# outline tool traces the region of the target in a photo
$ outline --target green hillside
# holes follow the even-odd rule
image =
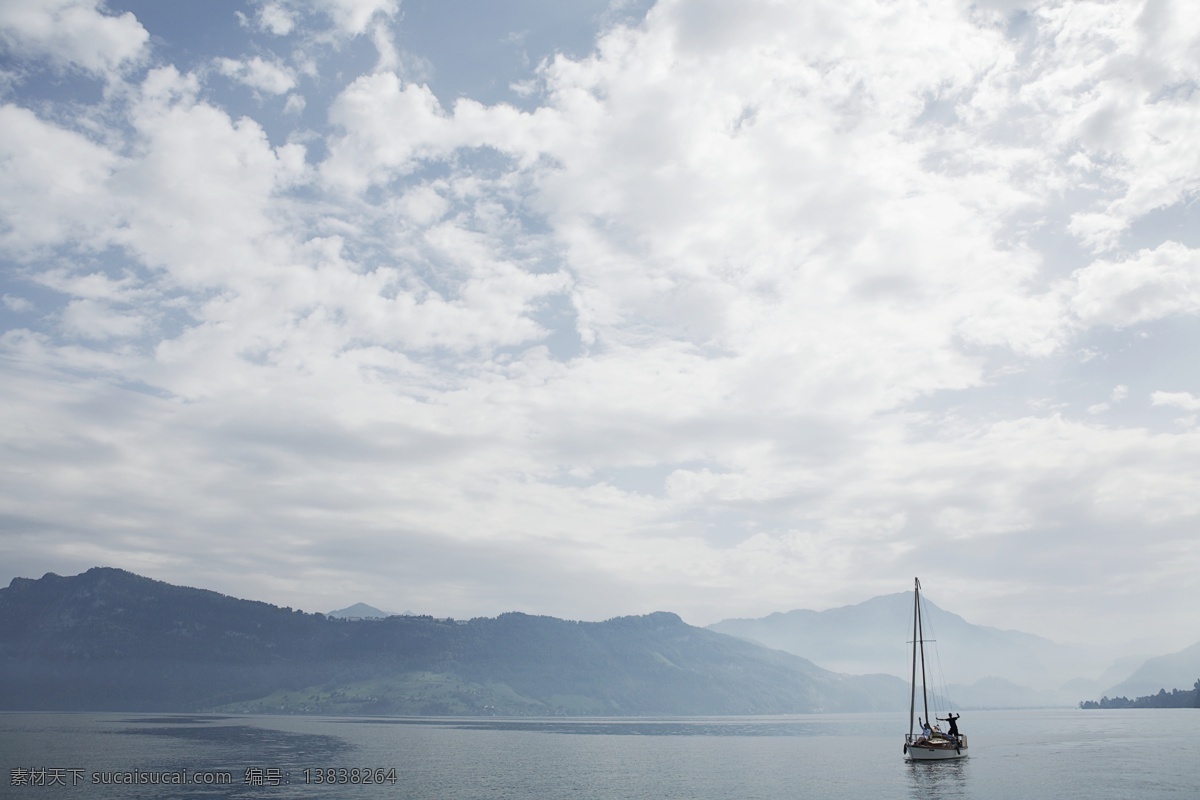
[[[901,681],[883,676],[855,677],[833,674],[799,657],[686,624],[675,615],[663,612],[598,622],[578,622],[514,613],[462,621],[405,616],[374,620],[335,619],[155,581],[111,568],[95,568],[79,576],[18,579],[0,593],[0,709],[79,710],[237,711],[271,713],[509,715],[767,714],[896,709],[906,692]]]

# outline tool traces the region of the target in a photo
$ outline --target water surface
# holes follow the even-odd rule
[[[967,712],[959,724],[971,740],[971,757],[963,761],[911,764],[901,758],[905,720],[893,714],[754,717],[599,719],[367,718],[112,714],[0,714],[0,797],[111,800],[131,798],[434,798],[450,800],[661,798],[744,798],[748,800],[860,798],[1005,800],[1023,798],[1151,800],[1200,797],[1200,763],[1195,754],[1200,735],[1200,709]],[[111,783],[151,778],[189,782],[165,785]],[[43,783],[52,777],[64,786],[30,785],[40,768]]]

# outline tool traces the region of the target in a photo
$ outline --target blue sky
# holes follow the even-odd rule
[[[906,589],[919,574],[935,602],[972,620],[1067,641],[1132,640],[1166,651],[1193,643],[1199,630],[1200,386],[1195,344],[1200,334],[1200,20],[1180,2],[715,2],[293,0],[193,3],[9,0],[0,7],[0,470],[0,580],[113,565],[157,578],[316,611],[354,603],[467,618],[515,610],[585,619],[672,609],[694,624],[797,608],[826,608]]]

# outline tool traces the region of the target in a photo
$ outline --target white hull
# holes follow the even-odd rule
[[[924,744],[906,744],[905,751],[905,757],[909,760],[915,761],[955,759],[966,758],[968,754],[968,748],[965,735],[956,747],[950,743]]]

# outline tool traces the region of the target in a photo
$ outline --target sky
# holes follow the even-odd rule
[[[708,0],[244,0],[2,0],[0,29],[0,582],[111,565],[164,581],[320,612],[362,601],[383,609],[467,618],[516,611],[589,621],[667,609],[696,625],[799,608],[826,609],[909,589],[916,574],[935,603],[974,622],[1074,642],[1135,640],[1164,653],[1200,641],[1200,90],[1200,19],[1183,0],[811,0],[806,3]]]

